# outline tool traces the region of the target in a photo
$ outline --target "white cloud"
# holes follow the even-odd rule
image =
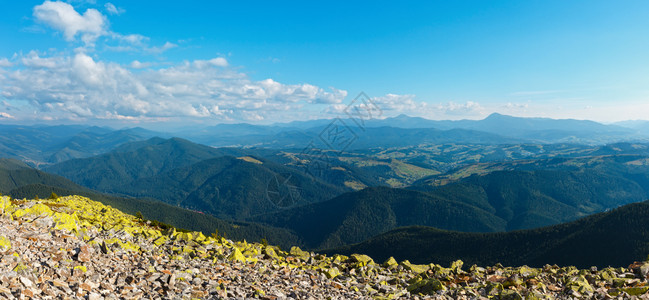
[[[107,44],[104,49],[117,52],[141,52],[146,53],[159,54],[173,48],[178,47],[178,45],[167,41],[161,46],[149,46],[148,42],[151,38],[138,34],[122,35],[117,33],[111,32],[110,37],[115,41],[117,41],[117,44]]]
[[[8,113],[4,112],[0,112],[0,119],[15,119],[15,117]]]
[[[200,69],[206,68],[209,67],[227,67],[228,63],[226,59],[222,57],[218,57],[208,60],[196,60],[193,62],[194,66]]]
[[[150,62],[141,62],[137,60],[135,60],[129,65],[131,68],[138,69],[142,69],[151,67],[154,64]]]
[[[115,33],[111,33],[113,37],[120,40],[133,45],[144,45],[145,42],[149,40],[149,38],[139,34],[135,34],[123,35]]]
[[[103,119],[134,120],[168,118],[208,118],[220,120],[255,120],[276,119],[279,114],[289,115],[308,103],[341,103],[348,92],[332,88],[328,90],[309,84],[283,84],[270,79],[256,81],[230,67],[226,59],[221,57],[204,60],[189,61],[162,68],[151,68],[152,64],[133,61],[128,66],[96,59],[83,52],[70,56],[58,56],[46,57],[32,52],[15,60],[20,63],[4,72],[5,80],[0,81],[0,88],[3,98],[14,102],[21,101],[26,103],[42,117],[77,119]]]
[[[326,92],[322,89],[318,89],[315,99],[314,103],[331,104],[340,103],[342,99],[346,98],[347,94],[348,94],[347,91],[334,88],[335,87],[330,87],[331,92]]]
[[[384,95],[386,96],[376,97],[371,99],[375,104],[381,108],[381,110],[389,111],[393,111],[401,113],[406,113],[423,112],[428,109],[428,104],[424,102],[418,102],[414,100],[415,96],[409,94],[405,95],[389,94]]]
[[[149,43],[150,38],[140,34],[123,34],[111,31],[107,17],[102,14],[97,10],[92,8],[88,9],[82,14],[76,11],[74,7],[67,3],[59,1],[46,1],[39,5],[36,5],[33,9],[33,14],[36,20],[49,26],[54,29],[62,32],[66,41],[75,42],[78,35],[86,48],[94,48],[96,43],[100,37],[104,37],[103,44],[105,50],[120,52],[137,52],[159,54],[178,46],[177,44],[167,41],[162,46],[150,46]],[[104,7],[108,13],[115,15],[125,12],[125,10],[116,6],[111,3],[106,3]]]
[[[40,68],[55,68],[58,64],[62,63],[61,58],[53,57],[43,58],[39,56],[38,52],[32,50],[26,56],[21,59],[22,65],[29,67]]]
[[[404,95],[392,94],[387,94],[383,96],[373,97],[370,98],[371,103],[358,102],[357,107],[362,110],[371,110],[374,118],[391,117],[400,114],[405,114],[412,116],[433,117],[435,114],[434,107],[427,103],[415,100],[415,95],[408,94]],[[345,114],[345,111],[349,111],[348,104],[339,103],[330,106],[325,112],[327,113],[336,115]]]
[[[77,79],[87,85],[95,87],[100,87],[106,84],[106,81],[110,79],[107,77],[106,70],[106,66],[102,63],[97,63],[90,57],[83,53],[79,53],[74,56],[72,67],[73,74],[76,75]]]
[[[242,115],[243,119],[247,121],[261,121],[265,119],[263,116],[255,112],[244,112]]]
[[[104,5],[104,6],[107,12],[114,15],[119,15],[125,12],[126,11],[122,8],[119,8],[117,7],[113,4],[109,2]]]
[[[87,45],[92,45],[97,38],[106,33],[107,20],[100,12],[95,9],[87,9],[82,16],[77,12],[71,4],[59,1],[46,1],[42,4],[34,7],[33,14],[36,19],[54,28],[63,32],[64,36],[67,41],[73,41],[78,33],[81,35],[81,40]]]
[[[0,67],[11,67],[13,64],[6,58],[0,58]]]
[[[166,51],[170,49],[178,47],[178,45],[167,41],[164,45],[158,47],[156,46],[144,49],[146,52],[155,53],[161,53]]]

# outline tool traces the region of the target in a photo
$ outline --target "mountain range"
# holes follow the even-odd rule
[[[149,197],[173,205],[201,211],[226,220],[250,221],[288,230],[302,241],[304,247],[322,249],[356,243],[401,226],[423,225],[448,230],[471,232],[495,232],[525,229],[558,224],[649,198],[649,161],[646,156],[634,154],[596,155],[583,157],[534,159],[475,164],[445,173],[422,178],[404,189],[363,184],[392,171],[376,169],[369,171],[342,163],[328,166],[329,176],[356,180],[360,187],[305,173],[290,160],[268,159],[249,149],[208,147],[177,138],[167,139],[154,138],[148,141],[126,144],[108,153],[90,158],[71,160],[47,167],[47,171],[64,176],[87,188],[133,197]],[[634,153],[644,147],[615,147]],[[447,176],[447,183],[439,185],[440,176]]]
[[[22,160],[32,165],[37,166],[60,162],[74,158],[88,157],[107,152],[122,144],[164,135],[141,128],[134,128],[118,130],[94,126],[72,125],[59,125],[55,126],[39,125],[28,126],[16,125],[0,125],[0,157],[13,158]]]
[[[353,138],[358,139],[358,144],[354,144],[352,149],[413,145],[424,142],[441,143],[452,141],[459,143],[501,144],[506,143],[563,143],[602,144],[620,141],[649,141],[649,133],[641,127],[632,128],[610,124],[603,124],[587,120],[514,117],[495,113],[482,120],[459,120],[455,121],[445,120],[440,121],[402,115],[390,118],[365,120],[360,122],[344,117],[336,119],[324,119],[275,124],[266,126],[243,124],[220,125],[186,133],[185,138],[213,146],[257,146],[281,148],[304,145],[312,141],[320,142],[321,133],[333,128],[342,132],[350,131]]]
[[[257,217],[251,220],[277,227],[285,227],[296,233],[310,247],[319,249],[360,242],[373,236],[402,226],[421,225],[435,227],[441,229],[468,232],[499,232],[535,228],[567,222],[595,213],[615,208],[619,206],[649,199],[649,173],[643,172],[626,171],[615,174],[600,171],[596,168],[576,170],[495,171],[482,176],[473,176],[451,184],[437,187],[425,185],[407,187],[411,190],[382,187],[367,188],[360,191],[347,193],[328,201],[310,204]]]
[[[294,169],[263,159],[250,156],[247,151],[235,148],[213,148],[176,138],[166,140],[155,138],[145,142],[137,142],[139,148],[131,149],[131,145],[125,145],[109,153],[89,158],[71,160],[47,167],[47,171],[67,178],[83,186],[101,191],[136,197],[151,197],[175,205],[199,210],[226,219],[242,220],[255,215],[292,206],[327,200],[349,189],[332,185],[307,175]],[[270,185],[274,183],[276,188],[284,189],[293,186],[300,190],[288,191],[281,196],[268,195]],[[283,203],[274,203],[282,199]]]
[[[494,114],[483,120],[437,121],[401,116],[358,123],[346,119],[318,120],[269,125],[227,124],[185,131],[181,134],[153,132],[138,128],[117,130],[85,126],[27,126],[5,125],[0,135],[0,158],[0,192],[17,197],[47,196],[51,193],[86,195],[130,213],[140,213],[144,218],[210,234],[217,231],[234,238],[271,241],[283,247],[298,246],[309,249],[332,249],[343,252],[387,245],[396,242],[417,247],[434,247],[426,241],[448,242],[452,245],[474,247],[472,240],[480,240],[493,254],[472,251],[458,253],[483,264],[491,264],[514,251],[531,251],[524,262],[561,261],[559,249],[569,249],[563,243],[577,237],[576,246],[588,243],[598,219],[588,217],[624,210],[627,205],[649,199],[649,144],[640,130],[642,123],[608,125],[587,121],[513,117]],[[451,260],[452,252],[428,251],[435,257],[395,247],[403,258],[417,260]],[[537,253],[528,248],[546,238],[549,244]],[[589,254],[594,262],[607,262],[606,257]],[[386,248],[376,248],[377,255],[390,255]],[[507,249],[497,252],[496,245],[506,245]]]
[[[433,262],[444,265],[461,258],[467,263],[541,266],[545,264],[576,265],[580,267],[622,265],[630,261],[643,259],[647,252],[649,203],[643,202],[623,206],[604,213],[595,214],[569,223],[528,230],[492,233],[472,233],[442,230],[431,227],[414,226],[398,228],[373,237],[361,243],[325,250],[324,253],[366,253],[379,262],[392,256],[400,260],[407,259],[414,263],[426,263]],[[231,238],[253,240],[263,238],[285,247],[292,245],[304,245],[304,240],[285,229],[244,222],[225,222],[207,215],[150,200],[117,197],[105,195],[83,188],[63,178],[34,169],[19,161],[8,159],[0,159],[0,192],[18,197],[32,197],[53,192],[63,195],[70,193],[82,194],[131,213],[142,212],[145,218],[159,220],[184,228],[203,231],[207,234],[216,231]],[[397,190],[406,192],[401,201],[428,203],[432,200],[415,200],[430,197],[421,192],[384,188],[370,188],[357,193],[371,194],[374,190],[378,196],[386,199],[395,199],[390,194]],[[320,223],[333,213],[324,211],[324,216],[313,220],[302,217],[301,221],[307,221],[307,228],[322,228]],[[353,198],[349,193],[337,198],[340,203]],[[373,206],[371,202],[360,200],[366,205]],[[306,215],[311,214],[307,208]],[[440,211],[437,216],[446,212]],[[314,234],[322,234],[315,230]],[[391,200],[386,203],[395,203]]]
[[[586,120],[534,118],[525,118],[493,114],[481,120],[440,121],[402,115],[390,118],[366,120],[360,123],[346,118],[310,120],[268,125],[238,124],[223,124],[205,127],[194,127],[172,132],[158,132],[140,128],[114,129],[81,125],[59,125],[55,126],[39,125],[0,125],[0,156],[20,159],[34,166],[47,165],[75,158],[83,158],[108,152],[118,146],[129,142],[145,140],[154,137],[178,137],[213,147],[259,147],[280,149],[295,148],[302,149],[311,145],[324,149],[343,150],[412,146],[424,143],[497,144],[542,143],[566,143],[596,145],[625,141],[630,142],[649,141],[649,132],[646,127],[648,123],[639,122],[614,124],[603,124]],[[332,146],[332,135],[334,131],[348,142]]]

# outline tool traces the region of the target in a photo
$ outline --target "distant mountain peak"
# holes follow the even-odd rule
[[[425,118],[419,117],[415,117],[407,115],[402,113],[396,116],[387,118],[385,120],[407,121],[432,121],[430,120]]]
[[[513,118],[512,116],[508,115],[506,115],[502,114],[496,112],[492,113],[484,119],[496,119],[509,118]]]

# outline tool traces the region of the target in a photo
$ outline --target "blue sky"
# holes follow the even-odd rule
[[[589,119],[605,122],[633,119],[649,119],[649,1],[427,1],[405,2],[350,1],[313,3],[298,2],[210,1],[75,1],[5,1],[0,16],[0,123],[91,123],[113,125],[133,125],[240,122],[260,123],[336,117],[359,92],[365,92],[383,111],[382,118],[404,113],[434,119],[481,119],[494,112],[518,116]]]

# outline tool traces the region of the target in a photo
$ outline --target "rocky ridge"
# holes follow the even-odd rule
[[[215,235],[208,237],[199,232],[186,232],[174,229],[163,229],[145,221],[84,197],[72,196],[41,200],[14,200],[2,195],[0,199],[0,298],[75,299],[196,299],[334,299],[457,298],[476,299],[499,298],[506,299],[597,298],[601,299],[628,298],[649,299],[649,262],[636,262],[627,267],[582,270],[572,267],[545,266],[541,268],[492,266],[488,267],[464,266],[460,260],[447,267],[434,264],[416,265],[406,261],[398,262],[392,258],[380,264],[361,254],[327,256],[305,251],[295,247],[286,252],[274,246],[257,243],[235,242]]]

